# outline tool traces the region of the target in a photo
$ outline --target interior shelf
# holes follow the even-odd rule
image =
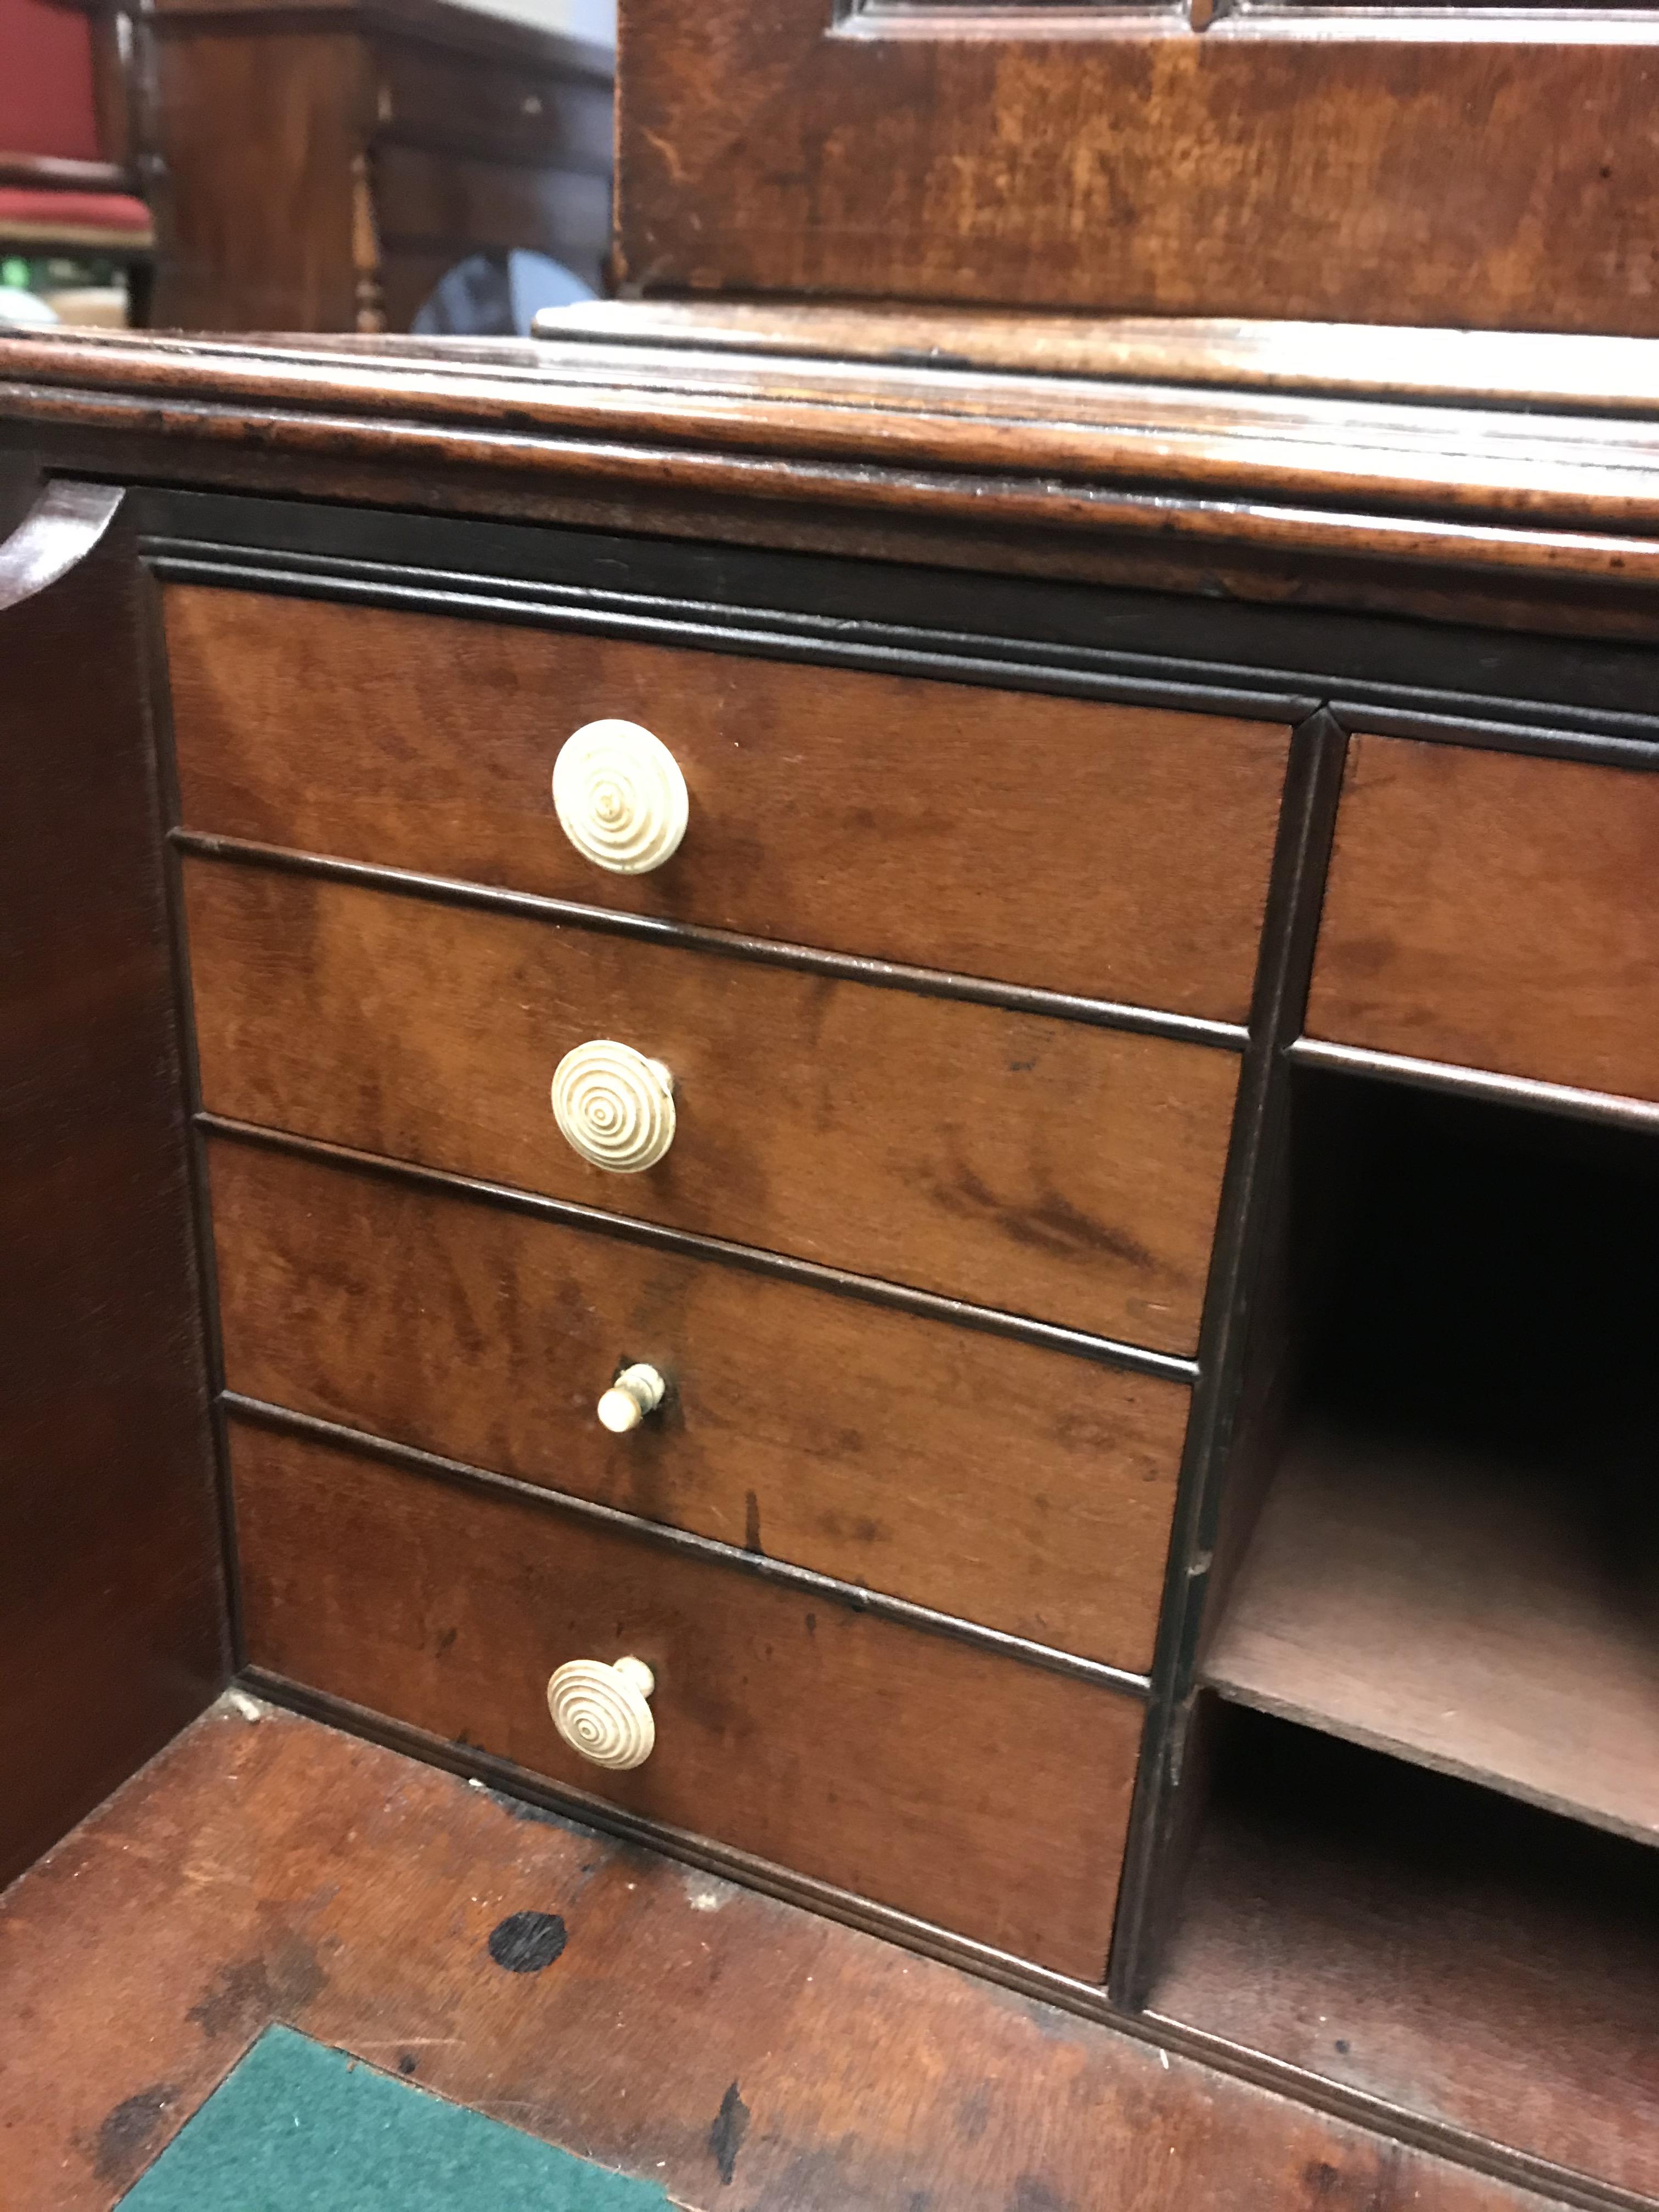
[[[1275,1478],[1231,1602],[1204,1668],[1207,1681],[1230,1697],[1468,1778],[1643,1840],[1659,1841],[1659,1635],[1573,1483],[1510,1459],[1319,1425],[1300,1432]]]
[[[1382,1749],[1650,1843],[1659,1841],[1659,1146],[1650,1135],[1346,1079],[1311,1077],[1298,1095],[1294,1149],[1297,1188],[1286,1327],[1300,1348],[1301,1376],[1256,1523],[1200,1667],[1204,1680],[1228,1698]]]
[[[1641,2194],[1659,2194],[1659,1870],[1650,1850],[1473,1786],[1248,1710],[1219,1708],[1210,1799],[1152,2003],[1154,2012],[1565,2169]]]

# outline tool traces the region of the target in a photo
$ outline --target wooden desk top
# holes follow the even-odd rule
[[[137,333],[7,337],[0,348],[0,437],[43,451],[50,465],[551,520],[617,519],[625,495],[629,526],[1164,587],[1443,614],[1481,621],[1646,635],[1656,623],[1643,588],[1659,580],[1659,343],[1285,325],[1108,323],[1046,319],[611,307],[582,311],[538,340],[497,342],[276,337],[228,342]]]

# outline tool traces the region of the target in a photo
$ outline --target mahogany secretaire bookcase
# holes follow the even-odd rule
[[[990,9],[866,8],[796,37],[797,8],[733,12],[699,47],[647,0],[624,11],[619,269],[646,301],[573,317],[528,345],[17,337],[0,343],[0,432],[40,483],[0,557],[7,989],[0,1591],[0,1875],[18,1871],[234,1678],[270,1699],[882,1936],[1372,2131],[1364,2186],[1311,2152],[1239,2205],[1653,2205],[1659,2172],[1659,343],[1650,339],[1030,315],[1039,305],[1519,323],[1543,283],[1564,328],[1650,328],[1651,182],[1591,146],[1656,113],[1641,21],[1468,40],[1258,9],[1202,25],[1051,9],[1042,41]],[[1300,54],[1318,129],[1237,198],[1220,165],[1212,228],[1146,275],[1163,215],[1080,247],[1125,149],[1082,131],[1069,246],[1026,88],[1065,53],[1081,90],[1149,70],[1176,148]],[[1135,2155],[1073,2195],[1113,2212],[1175,2203],[1150,2120]],[[1476,188],[1512,216],[1508,253],[1434,258]],[[1004,133],[1001,203],[956,144],[972,91]],[[1483,172],[1423,178],[1443,84]],[[1336,259],[1318,180],[1377,186]],[[1551,161],[1522,132],[1544,86],[1568,118]],[[954,262],[939,248],[951,176],[969,197]],[[1030,2177],[1011,2193],[891,2200],[1054,2206]],[[702,284],[838,298],[696,302]],[[1367,299],[1367,240],[1405,289]]]

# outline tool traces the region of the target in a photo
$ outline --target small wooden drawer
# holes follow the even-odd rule
[[[246,1650],[253,1666],[493,1755],[680,1830],[693,1832],[1092,1983],[1103,1975],[1143,1715],[1139,1698],[802,1594],[513,1495],[457,1486],[241,1422],[231,1425]],[[626,1656],[651,1668],[655,1747],[642,1765],[614,1773],[577,1757],[556,1735],[545,1698],[550,1674],[568,1661]]]
[[[532,74],[522,65],[461,59],[452,52],[410,40],[390,38],[375,42],[377,131],[404,143],[452,148],[494,158],[608,174],[611,167],[613,103],[611,86],[601,76],[559,78]]]
[[[535,1217],[240,1140],[210,1147],[225,1375],[232,1390],[621,1509],[1122,1668],[1150,1667],[1188,1402],[1187,1386]],[[629,1434],[609,1435],[594,1408],[621,1368],[647,1362],[671,1386],[663,1407]]]
[[[1247,1018],[1288,744],[1285,728],[1259,724],[209,587],[169,586],[164,599],[184,820],[190,828],[986,978],[1237,1022]],[[647,726],[671,750],[689,787],[689,825],[673,857],[645,874],[615,874],[584,858],[562,832],[550,793],[555,757],[579,725],[617,719]]]
[[[1237,1056],[1209,1047],[849,981],[823,975],[243,865],[192,860],[185,866],[203,1102],[218,1114],[484,1178],[1182,1353],[1194,1347],[1238,1072]],[[553,1073],[574,1047],[615,1039],[672,1073],[676,1130],[667,1154],[644,1173],[591,1166],[561,1135],[549,1098]]]
[[[1659,1095],[1659,774],[1461,746],[1369,736],[1352,739],[1306,1027],[1312,1036],[1404,1055],[1656,1101]]]

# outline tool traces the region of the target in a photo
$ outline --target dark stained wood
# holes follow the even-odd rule
[[[416,145],[540,163],[556,145],[562,166],[608,179],[611,173],[613,106],[609,74],[559,77],[487,60],[461,67],[453,53],[414,40],[388,38],[376,44],[376,137],[382,144],[405,140]]]
[[[1188,1393],[1184,1386],[591,1234],[237,1141],[210,1148],[226,1381],[230,1389],[631,1511],[1121,1667],[1150,1665]],[[672,1401],[633,1435],[611,1437],[593,1409],[621,1365],[647,1360],[672,1381]]]
[[[62,2212],[106,2212],[271,2019],[598,2161],[656,2181],[691,2212],[848,2212],[848,2206],[1062,2207],[1073,2212],[1176,2212],[1244,2202],[1296,2212],[1398,2200],[1421,2212],[1542,2212],[1544,2201],[1219,2074],[817,1917],[537,1814],[368,1743],[264,1707],[251,1726],[227,1705],[204,1719],[0,1903],[9,2003],[0,2021],[0,2120],[16,2201]],[[502,1918],[521,1911],[558,1913],[568,1931],[563,1954],[539,1974],[509,1974],[490,1961],[487,1939]],[[734,2086],[750,2119],[726,2182],[711,2138],[714,2121]]]
[[[591,441],[610,480],[629,481],[617,437],[646,433],[665,447],[635,458],[686,485],[711,477],[706,454],[787,456],[794,465],[787,482],[726,474],[752,500],[896,505],[965,520],[994,495],[1000,519],[1026,512],[1058,532],[1134,512],[1125,495],[1137,489],[1158,494],[1141,522],[1146,535],[1182,526],[1215,543],[1249,532],[1253,518],[1186,507],[1170,494],[1245,496],[1282,517],[1304,551],[1364,527],[1368,554],[1419,558],[1485,544],[1486,562],[1523,565],[1525,541],[1480,540],[1449,530],[1457,517],[1607,531],[1607,559],[1629,560],[1610,533],[1651,532],[1659,465],[1659,409],[1644,402],[1613,421],[1590,410],[1510,412],[1499,389],[1489,410],[1244,386],[1239,389],[974,372],[928,364],[790,362],[573,342],[448,349],[438,341],[368,346],[318,337],[205,347],[131,333],[9,338],[7,382],[46,381],[332,413],[379,415],[382,438],[397,421],[491,434],[501,465],[524,468],[527,457],[501,438],[504,409],[521,434]],[[1569,574],[1589,574],[1592,548],[1568,545]],[[1411,526],[1383,531],[1376,508],[1406,511]],[[1322,520],[1292,503],[1316,499],[1338,508]],[[1534,366],[1523,350],[1516,368],[1524,386]],[[556,447],[546,460],[567,469],[573,457]]]
[[[1235,1594],[1204,1664],[1204,1679],[1232,1698],[1522,1796],[1643,1840],[1659,1844],[1659,1640],[1645,1592],[1621,1583],[1583,1509],[1580,1484],[1490,1455],[1313,1427],[1304,1431],[1279,1468]],[[1632,1525],[1622,1540],[1633,1552],[1643,1533]]]
[[[185,867],[204,1104],[211,1111],[826,1263],[1178,1353],[1194,1345],[1240,1063],[1220,1049],[896,990],[258,867],[191,859]],[[554,1068],[577,1043],[613,1037],[667,1065],[676,1081],[677,1133],[666,1158],[645,1173],[615,1175],[588,1165],[559,1135],[549,1098]]]
[[[1067,428],[1042,434],[984,380],[938,371],[918,386],[892,369],[865,386],[861,407],[812,363],[747,365],[711,392],[708,362],[628,346],[608,368],[596,349],[311,338],[244,347],[87,334],[9,340],[0,356],[0,422],[66,467],[124,471],[159,483],[209,485],[927,563],[954,568],[1364,609],[1535,631],[1654,638],[1650,587],[1659,577],[1651,431],[1579,416],[1312,400],[1304,392],[1253,394],[1243,410],[1182,387],[1073,386],[1062,393]],[[989,396],[996,414],[981,438],[969,421]],[[1623,357],[1608,368],[1612,392],[1633,374]],[[1535,380],[1529,357],[1515,372],[1522,390]],[[764,458],[793,449],[787,471]]]
[[[1289,732],[1267,725],[1167,713],[222,589],[171,585],[164,594],[184,823],[200,830],[912,963],[1240,1023],[1248,1016]],[[570,847],[552,810],[550,773],[563,738],[587,721],[611,716],[646,724],[671,748],[690,787],[690,825],[678,854],[649,875],[621,877],[596,868]]]
[[[134,555],[113,489],[52,486],[0,550],[0,656],[5,669],[3,860],[6,919],[0,957],[5,1069],[0,1099],[0,1884],[17,1873],[204,1706],[225,1678],[226,1632],[161,861],[143,708]]]
[[[551,256],[589,282],[595,280],[610,238],[610,184],[608,177],[542,165],[485,161],[451,152],[393,143],[381,146],[375,161],[375,193],[380,228],[392,246],[449,246],[456,259],[471,252],[526,248]]]
[[[1311,1036],[1583,1088],[1659,1101],[1659,779],[1646,774],[1370,736],[1352,740],[1306,1026]]]
[[[679,0],[623,0],[619,144],[622,258],[629,286],[647,292],[783,293],[1156,314],[1379,321],[1533,330],[1546,317],[1553,330],[1651,334],[1657,326],[1648,251],[1659,206],[1642,149],[1659,84],[1659,47],[1651,20],[1584,16],[1572,38],[1465,18],[1407,27],[1383,9],[1338,26],[1298,11],[1218,20],[1200,36],[1182,21],[1114,21],[1081,11],[1044,35],[1054,10],[994,14],[955,26],[948,11],[857,13],[834,31],[818,0],[784,0],[713,25]]]
[[[155,132],[166,171],[156,198],[159,237],[153,315],[158,325],[186,329],[356,329],[358,304],[353,234],[352,164],[363,146],[360,119],[368,95],[367,58],[350,35],[300,27],[253,34],[210,28],[154,40]]]
[[[253,1666],[483,1751],[672,1826],[709,1837],[1091,1983],[1103,1978],[1142,1717],[1139,1699],[781,1588],[505,1494],[471,1492],[235,1421],[232,1444],[248,1657]],[[592,1766],[563,1747],[546,1709],[547,1677],[567,1659],[640,1656],[654,1670],[656,1746],[646,1765],[622,1775]]]
[[[1529,2154],[1650,2203],[1659,2192],[1659,2059],[1653,2003],[1659,1968],[1654,1856],[1643,1848],[1283,1723],[1236,1713],[1231,1756],[1187,1886],[1187,1910],[1153,2001],[1156,2014],[1226,2036],[1240,2050],[1267,2054],[1320,2078]]]

